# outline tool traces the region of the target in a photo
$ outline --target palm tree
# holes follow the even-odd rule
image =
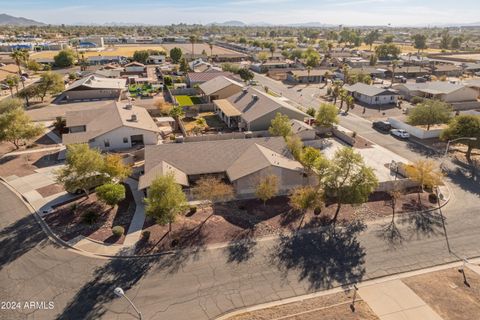
[[[19,75],[8,75],[5,80],[6,83],[9,87],[11,94],[12,98],[13,96],[13,87],[17,88],[16,89],[17,95],[18,93],[18,85],[20,81],[20,78],[17,76]]]
[[[272,43],[269,48],[269,50],[271,54],[271,58],[273,59],[274,51],[275,53],[276,48],[275,44]]]
[[[212,42],[208,42],[210,43],[208,44],[210,49],[211,55],[210,56],[213,61],[213,43]]]
[[[194,60],[195,59],[194,54],[194,45],[196,40],[196,36],[193,35],[189,37],[190,43],[191,41],[192,49],[192,60]]]
[[[348,91],[342,88],[343,89],[340,89],[339,95],[341,103],[340,105],[340,109],[342,109],[344,101],[346,101],[348,96]]]
[[[27,59],[28,61],[29,55],[28,51],[24,50],[14,50],[16,51],[12,52],[10,56],[14,59],[16,66],[17,64],[19,76],[22,84],[23,89],[25,89],[25,87],[24,78],[22,77],[22,73],[21,66],[23,62],[24,64]],[[29,104],[28,95],[25,95],[26,103],[27,107]]]
[[[393,60],[391,65],[392,67],[392,76],[391,83],[390,87],[392,87],[394,82],[395,74],[396,67],[398,66],[398,60]]]
[[[355,105],[354,102],[354,97],[350,95],[348,95],[345,100],[346,102],[346,104],[347,108],[346,113],[348,113],[350,109],[353,109]]]
[[[307,66],[307,85],[309,85],[310,81],[310,75],[312,68],[311,66]]]

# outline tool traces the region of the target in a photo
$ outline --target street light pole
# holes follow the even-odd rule
[[[114,293],[119,297],[123,297],[127,300],[137,313],[139,317],[140,320],[142,320],[142,315],[141,313],[136,307],[133,303],[125,294],[122,288],[118,287],[114,289]]]
[[[462,138],[458,138],[453,140],[449,140],[447,143],[446,149],[444,155],[444,157],[447,157],[450,143],[453,142],[460,140],[468,140],[475,141],[478,139],[475,137],[460,137]]]

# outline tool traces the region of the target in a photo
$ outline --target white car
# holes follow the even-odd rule
[[[408,139],[410,135],[409,134],[408,132],[402,129],[394,129],[390,130],[390,132],[392,135],[402,139]]]

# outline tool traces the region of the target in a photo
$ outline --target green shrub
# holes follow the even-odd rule
[[[316,112],[315,108],[311,107],[309,107],[306,112],[306,113],[312,117],[315,117]]]
[[[189,210],[189,213],[192,214],[196,213],[197,211],[197,207],[195,206],[191,206]]]
[[[94,224],[98,219],[98,217],[99,217],[97,213],[93,211],[87,211],[82,217],[82,221],[87,224],[90,225]]]
[[[123,227],[121,226],[114,226],[112,229],[112,231],[113,235],[117,237],[121,237],[124,233],[125,231]]]
[[[424,98],[416,96],[415,96],[413,97],[412,97],[410,101],[412,104],[416,104],[420,103],[424,101]]]
[[[438,199],[437,195],[434,193],[430,193],[428,197],[429,201],[429,202],[433,203],[437,203]]]
[[[322,209],[320,208],[322,207],[315,207],[314,210],[314,215],[319,215],[320,214]]]

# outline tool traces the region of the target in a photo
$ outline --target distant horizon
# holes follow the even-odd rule
[[[201,3],[193,0],[186,0],[174,2],[159,0],[138,0],[133,2],[124,0],[109,0],[99,1],[85,0],[80,2],[69,0],[28,0],[16,2],[0,0],[1,12],[12,16],[30,19],[47,24],[60,25],[101,25],[108,24],[145,25],[198,24],[222,23],[228,21],[240,21],[248,25],[261,25],[266,24],[277,26],[312,22],[327,25],[413,27],[480,24],[480,0],[458,0],[453,3],[447,0],[288,0],[205,0]]]

